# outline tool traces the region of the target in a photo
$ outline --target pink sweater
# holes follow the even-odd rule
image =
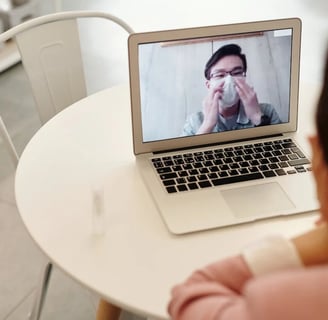
[[[241,255],[216,262],[194,273],[184,283],[173,288],[171,301],[168,308],[170,314],[174,320],[281,320],[328,320],[328,265],[308,268],[303,268],[295,249],[289,241],[276,237],[249,248]]]

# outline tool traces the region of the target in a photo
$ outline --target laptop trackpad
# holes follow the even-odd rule
[[[220,191],[225,200],[232,210],[236,217],[242,218],[252,216],[257,216],[261,217],[270,216],[281,211],[287,210],[295,207],[294,205],[285,192],[277,182],[271,182],[273,183],[268,183],[257,185],[242,187],[234,189]]]

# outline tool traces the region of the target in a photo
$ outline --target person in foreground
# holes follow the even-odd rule
[[[176,286],[172,289],[172,298],[168,306],[168,312],[174,320],[212,319],[219,320],[306,320],[328,320],[328,188],[328,56],[327,54],[323,87],[316,111],[316,121],[317,135],[309,138],[312,148],[312,166],[317,188],[317,194],[320,205],[320,218],[312,228],[307,232],[289,240],[277,235],[268,237],[259,242],[249,246],[239,255],[215,262],[195,272],[183,283]]]

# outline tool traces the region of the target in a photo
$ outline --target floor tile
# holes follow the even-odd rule
[[[0,314],[0,320],[9,314],[11,310],[15,308],[20,301],[33,289],[37,282],[42,265],[45,260],[44,256],[34,243],[28,234],[20,218],[15,206],[4,202],[0,202],[0,233],[1,237],[0,246],[0,298],[1,303]]]
[[[14,181],[15,177],[14,174],[14,170],[13,168],[13,172],[4,178],[2,179],[0,179],[0,201],[3,202],[13,205],[15,205],[14,186]]]
[[[51,277],[47,295],[42,314],[43,319],[52,320],[58,320],[56,319],[66,320],[77,319],[84,320],[95,319],[96,309],[88,290],[69,277],[57,268],[54,268]]]
[[[19,302],[19,303],[10,313],[6,318],[5,320],[28,320],[28,317],[31,311],[31,307],[33,303],[34,299],[34,290],[33,290],[22,300],[24,301]]]

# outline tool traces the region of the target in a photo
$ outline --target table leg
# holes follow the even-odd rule
[[[96,320],[118,320],[120,316],[121,312],[121,309],[118,307],[102,299],[99,302],[99,303],[97,311]]]

